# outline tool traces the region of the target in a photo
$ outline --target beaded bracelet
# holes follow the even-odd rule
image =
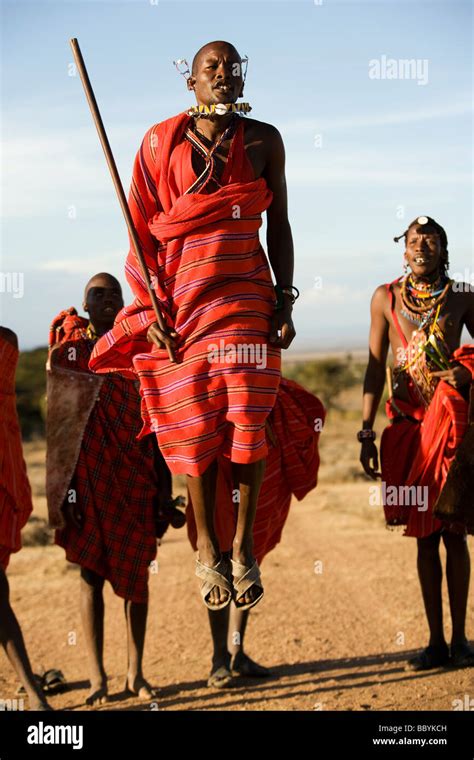
[[[358,430],[357,437],[358,441],[362,443],[363,441],[368,440],[374,441],[376,438],[376,432],[370,429],[364,429],[359,431]]]
[[[275,310],[279,310],[283,309],[284,305],[284,295],[290,297],[292,307],[300,294],[298,288],[292,285],[287,288],[283,288],[277,284],[275,287],[275,291],[277,298],[275,305]],[[296,295],[292,292],[296,290]]]

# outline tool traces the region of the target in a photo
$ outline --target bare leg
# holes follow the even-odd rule
[[[446,571],[452,623],[451,656],[453,666],[474,666],[474,652],[469,645],[465,633],[465,626],[470,574],[470,559],[466,536],[443,532],[443,538],[447,553]]]
[[[233,479],[239,485],[240,497],[236,533],[234,538],[232,555],[233,559],[249,567],[254,563],[253,551],[253,529],[259,493],[265,470],[266,459],[262,459],[247,465],[232,463]],[[261,592],[258,587],[252,586],[239,601],[246,604],[257,598]]]
[[[230,655],[227,646],[227,638],[229,622],[229,606],[223,609],[215,611],[208,610],[208,615],[213,644],[213,652],[211,672],[208,685],[219,688],[222,688],[230,684],[232,677],[230,671]]]
[[[104,669],[103,660],[104,620],[104,608],[103,593],[104,579],[86,568],[81,568],[81,581],[80,604],[82,624],[88,653],[90,677],[90,691],[86,701],[86,705],[98,705],[108,701],[107,688],[107,677]]]
[[[418,550],[417,567],[430,634],[429,646],[418,655],[408,661],[408,667],[413,670],[427,670],[447,664],[449,656],[449,651],[444,637],[443,626],[441,586],[442,586],[442,570],[439,552],[440,534],[436,533],[424,538],[417,539]]]
[[[441,587],[442,583],[442,569],[439,552],[440,534],[436,533],[424,538],[417,539],[418,549],[418,556],[417,560],[418,572],[430,634],[429,645],[436,646],[445,644],[443,628]]]
[[[240,610],[236,608],[234,604],[231,604],[230,616],[228,630],[228,649],[232,657],[231,664],[231,669],[233,673],[238,673],[243,676],[260,677],[267,677],[271,675],[269,670],[251,659],[244,651],[244,639],[250,610]]]
[[[197,546],[200,561],[206,565],[212,566],[216,565],[220,558],[220,548],[215,529],[214,521],[216,497],[217,469],[217,460],[214,461],[201,476],[187,476],[187,484],[192,500],[197,532]],[[208,600],[210,604],[217,605],[225,602],[228,598],[228,592],[216,586],[209,593]]]
[[[452,620],[452,644],[465,642],[465,626],[470,574],[470,560],[466,536],[444,532],[443,538],[447,553],[446,571],[449,597]]]
[[[125,600],[124,606],[127,629],[127,650],[128,654],[127,677],[127,690],[143,699],[152,699],[155,695],[154,691],[144,677],[142,670],[142,664],[145,638],[148,607],[148,603],[136,603],[129,600]]]
[[[51,710],[51,709],[34,677],[26,649],[21,629],[9,601],[9,584],[4,570],[0,566],[0,641],[29,698],[29,705],[31,710]]]

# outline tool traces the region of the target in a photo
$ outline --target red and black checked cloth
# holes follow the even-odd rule
[[[100,395],[87,423],[71,488],[76,488],[78,502],[84,515],[83,526],[80,530],[70,525],[56,531],[56,543],[65,548],[67,559],[91,570],[110,581],[116,595],[143,604],[148,598],[148,566],[156,555],[156,539],[154,533],[153,502],[157,495],[158,485],[153,459],[152,441],[150,435],[138,442],[136,438],[141,428],[140,397],[133,382],[115,374],[106,377],[100,391]],[[87,320],[81,318],[71,309],[58,316],[53,323],[50,344],[54,344],[56,335],[61,343],[55,350],[55,364],[76,371],[88,371],[88,362],[95,343],[86,336]]]

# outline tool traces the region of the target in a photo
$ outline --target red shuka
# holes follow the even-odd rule
[[[15,385],[15,375],[19,354],[18,349],[0,336],[0,566],[5,570],[9,562],[10,554],[18,551],[21,547],[21,530],[26,523],[33,507],[31,489],[23,456],[21,434],[16,406]]]
[[[381,441],[381,460],[382,480],[386,486],[406,486],[425,487],[428,498],[427,504],[409,505],[385,503],[384,508],[387,525],[406,525],[405,535],[419,538],[427,536],[443,528],[456,532],[466,532],[463,525],[439,520],[433,514],[433,508],[443,487],[458,446],[466,433],[468,420],[468,403],[456,389],[441,380],[427,409],[414,398],[412,404],[395,398],[396,404],[402,412],[416,419],[419,423],[403,418],[393,422],[384,430]],[[474,345],[465,345],[454,351],[450,360],[459,362],[469,369],[474,379]],[[386,403],[386,412],[390,419],[397,418],[398,412],[392,408],[392,398]]]
[[[189,132],[191,117],[182,113],[149,129],[135,161],[129,204],[153,286],[167,320],[178,332],[177,364],[170,363],[166,351],[146,342],[146,331],[155,318],[133,250],[127,256],[126,275],[136,300],[119,313],[114,328],[97,342],[89,366],[96,373],[115,371],[140,378],[142,401],[143,434],[153,430],[171,472],[201,475],[218,454],[235,462],[248,463],[264,458],[268,451],[265,436],[265,422],[274,405],[280,379],[280,351],[267,342],[275,302],[270,268],[258,236],[262,215],[273,199],[263,177],[256,180],[244,148],[242,121],[234,133],[224,173],[215,192],[190,192],[197,183],[190,156],[198,138]]]
[[[265,556],[279,543],[289,511],[292,494],[301,501],[308,492],[316,487],[319,464],[318,442],[321,428],[325,418],[325,410],[320,400],[295,382],[282,377],[277,399],[268,421],[271,431],[267,437],[268,453],[264,477],[259,496],[253,532],[255,557],[260,565]],[[215,521],[220,550],[226,552],[231,551],[236,525],[236,506],[231,463],[222,456],[219,460]],[[189,504],[186,511],[188,536],[193,549],[197,550],[197,534],[191,499],[188,493]]]

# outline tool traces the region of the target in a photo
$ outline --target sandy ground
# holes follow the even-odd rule
[[[245,649],[252,657],[273,670],[272,679],[258,682],[239,680],[232,689],[217,691],[206,688],[211,655],[207,615],[198,593],[198,583],[193,574],[193,555],[184,530],[170,530],[158,551],[159,571],[150,575],[150,607],[144,673],[159,692],[153,708],[163,710],[407,710],[452,710],[454,700],[474,695],[473,670],[440,670],[422,675],[405,672],[403,663],[410,654],[427,643],[427,632],[416,574],[414,541],[385,529],[380,508],[369,505],[369,482],[358,472],[358,443],[353,439],[359,421],[329,419],[321,440],[322,462],[319,487],[301,503],[294,502],[281,544],[263,561],[264,599],[251,613]],[[35,672],[60,667],[70,684],[67,693],[50,697],[54,708],[83,709],[88,686],[85,654],[79,616],[77,567],[66,563],[62,549],[55,546],[27,546],[10,561],[9,573],[12,602],[21,623]],[[150,710],[150,704],[127,698],[122,693],[127,663],[122,601],[107,586],[105,651],[111,701],[100,709],[127,710]],[[40,518],[45,516],[43,443],[28,443],[24,450],[35,495],[35,515]],[[4,655],[0,653],[0,695],[6,699],[14,697],[18,683]],[[26,539],[41,528],[41,523],[29,523]],[[472,636],[473,605],[470,601],[468,634]],[[76,635],[77,644],[71,644],[71,633]]]

